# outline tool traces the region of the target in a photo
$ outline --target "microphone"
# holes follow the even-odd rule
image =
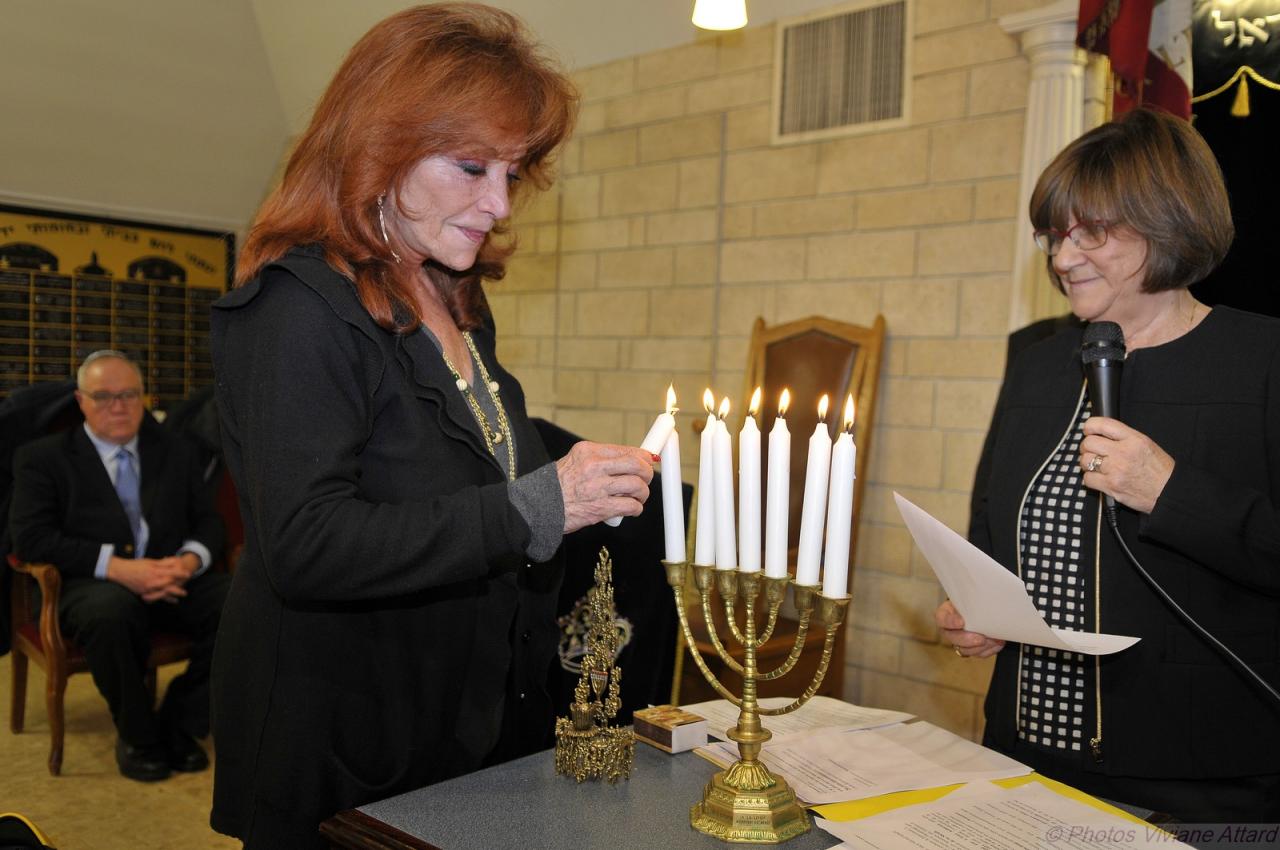
[[[1095,322],[1087,325],[1084,332],[1081,354],[1093,414],[1109,418],[1117,418],[1119,384],[1126,352],[1123,333],[1119,325],[1113,322]],[[1108,516],[1114,526],[1116,506],[1113,496],[1103,495]]]

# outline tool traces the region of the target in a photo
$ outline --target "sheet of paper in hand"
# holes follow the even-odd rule
[[[1074,631],[1050,627],[1036,609],[1020,579],[931,515],[895,492],[894,497],[900,512],[916,544],[927,559],[952,602],[965,620],[965,629],[994,638],[1091,655],[1107,655],[1126,649],[1139,641],[1137,637]]]

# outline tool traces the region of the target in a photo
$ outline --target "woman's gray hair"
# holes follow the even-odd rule
[[[125,354],[116,350],[105,349],[92,352],[82,361],[77,370],[76,376],[77,388],[83,390],[88,369],[94,362],[105,359],[117,359],[124,362],[136,372],[140,382],[145,389],[145,381],[140,367]]]

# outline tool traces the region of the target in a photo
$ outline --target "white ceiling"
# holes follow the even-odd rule
[[[519,15],[567,68],[581,68],[694,41],[701,32],[690,21],[694,0],[491,0],[496,5]],[[301,130],[311,106],[348,49],[373,23],[409,5],[395,0],[306,0],[251,0],[285,112],[295,129]],[[833,5],[839,0],[747,0],[751,26]],[[305,19],[299,21],[298,8],[307,8]]]
[[[4,0],[5,49],[0,52],[0,201],[161,222],[241,230],[252,216],[291,137],[305,126],[312,106],[347,49],[375,21],[409,4],[390,0],[90,0]],[[519,14],[568,68],[580,68],[690,42],[698,36],[689,19],[693,0],[504,0],[496,4]],[[834,4],[829,0],[747,0],[752,26]]]

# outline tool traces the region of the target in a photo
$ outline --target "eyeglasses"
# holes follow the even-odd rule
[[[139,401],[142,395],[142,391],[137,389],[130,389],[115,393],[104,391],[98,391],[86,394],[97,407],[108,407],[116,401],[120,401],[127,405],[131,405]]]
[[[1085,251],[1095,250],[1106,244],[1109,225],[1103,221],[1088,221],[1078,223],[1064,231],[1051,228],[1035,230],[1034,235],[1035,244],[1047,255],[1051,257],[1058,253],[1064,240],[1069,238],[1078,249]]]

